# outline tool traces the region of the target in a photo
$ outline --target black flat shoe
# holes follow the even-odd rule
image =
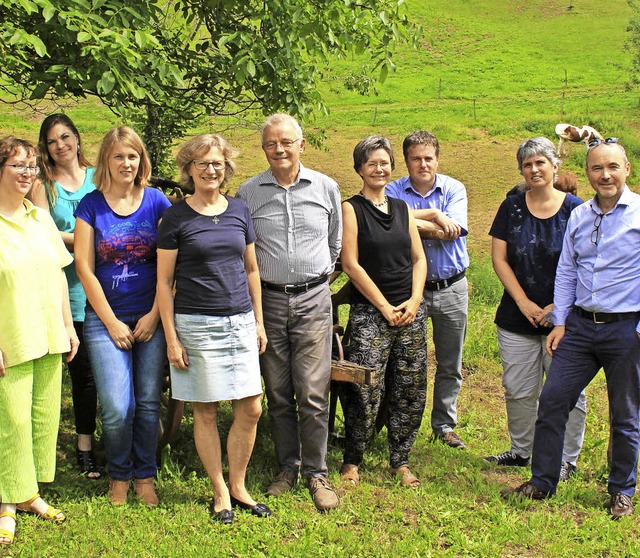
[[[97,480],[102,478],[102,471],[95,461],[95,456],[92,450],[83,451],[76,448],[76,453],[79,469],[82,475],[91,480]]]
[[[233,507],[237,507],[241,509],[251,511],[252,515],[259,517],[269,517],[272,513],[268,506],[261,503],[257,503],[253,505],[248,504],[241,501],[230,495],[230,500]]]
[[[214,508],[214,502],[210,502],[209,511],[211,516],[214,520],[226,525],[232,524],[234,519],[234,513],[232,510],[224,509],[216,512]]]

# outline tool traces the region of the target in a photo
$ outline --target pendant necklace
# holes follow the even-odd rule
[[[215,215],[214,217],[213,215],[212,222],[217,225],[219,223],[219,219],[217,215]]]

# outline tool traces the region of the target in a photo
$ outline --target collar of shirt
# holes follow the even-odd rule
[[[291,188],[296,186],[302,181],[309,183],[313,182],[312,181],[309,170],[300,163],[299,164],[299,171],[295,181],[290,187]],[[268,170],[263,173],[263,177],[260,183],[261,186],[268,185],[273,185],[277,186],[282,187],[277,181],[270,167]]]

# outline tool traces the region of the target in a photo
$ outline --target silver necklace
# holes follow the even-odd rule
[[[383,201],[378,203],[374,202],[365,196],[364,192],[361,190],[358,194],[371,203],[374,207],[379,208],[383,206],[388,203],[388,198],[385,194]]]

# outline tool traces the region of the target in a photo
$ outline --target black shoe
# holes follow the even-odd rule
[[[226,525],[232,524],[234,519],[234,513],[232,510],[224,509],[216,512],[214,508],[214,502],[212,501],[209,507],[209,511],[211,516],[214,520]]]
[[[530,458],[525,458],[518,455],[514,451],[509,450],[496,455],[485,457],[484,460],[490,463],[493,463],[497,465],[502,466],[524,467],[529,464]]]
[[[258,517],[269,517],[272,513],[270,509],[265,504],[259,503],[254,504],[256,505],[251,505],[241,501],[230,495],[231,506],[236,507],[245,510],[250,510],[252,514]]]
[[[77,460],[80,472],[88,479],[95,480],[102,478],[102,471],[96,462],[93,450],[89,450],[83,451],[77,448],[76,451]]]
[[[577,467],[569,462],[567,461],[562,463],[560,472],[559,481],[567,482],[577,471]]]
[[[531,481],[528,481],[513,489],[508,488],[501,491],[501,496],[505,499],[512,497],[512,496],[519,499],[527,499],[540,500],[548,498],[552,496],[552,493],[544,491],[535,486]]]

